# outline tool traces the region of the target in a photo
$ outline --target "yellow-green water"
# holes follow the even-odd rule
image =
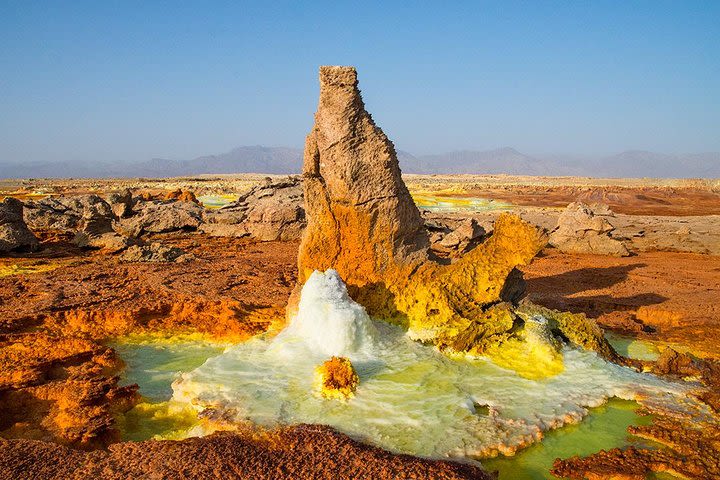
[[[548,473],[555,459],[590,454],[602,449],[625,446],[635,441],[626,432],[628,425],[645,423],[650,420],[636,415],[636,395],[645,402],[675,402],[686,395],[685,387],[606,362],[593,353],[570,348],[561,349],[564,370],[549,378],[526,378],[485,358],[449,358],[432,348],[412,341],[399,328],[370,320],[362,308],[350,300],[340,280],[329,274],[319,277],[314,273],[302,293],[298,317],[280,335],[270,340],[261,338],[230,346],[195,337],[172,337],[138,336],[121,339],[113,345],[128,363],[124,383],[138,383],[146,401],[127,414],[121,424],[126,439],[179,438],[210,433],[198,419],[198,413],[207,407],[227,418],[267,425],[294,423],[321,423],[393,451],[432,457],[451,455],[482,457],[502,452],[508,454],[542,436],[542,441],[519,451],[513,456],[482,460],[487,469],[501,471],[501,479],[553,478]],[[312,388],[314,367],[330,355],[350,357],[361,379],[355,397],[346,402],[323,399]]]
[[[620,354],[626,357],[642,360],[656,361],[660,354],[660,350],[657,344],[649,341],[641,340],[631,337],[613,333],[607,332],[605,336],[608,341],[616,350]]]
[[[121,379],[121,385],[138,384],[144,401],[130,411],[121,419],[120,426],[126,440],[140,441],[152,438],[174,439],[186,437],[198,423],[197,412],[186,405],[171,401],[173,391],[171,386],[173,381],[183,372],[190,371],[200,366],[209,358],[222,353],[228,345],[212,341],[199,336],[177,336],[167,337],[152,335],[133,335],[119,339],[111,344],[125,362],[126,366]]]
[[[489,471],[499,471],[499,480],[536,480],[557,478],[549,473],[555,459],[575,456],[586,456],[601,450],[641,443],[640,440],[629,435],[626,428],[632,425],[648,425],[652,418],[636,415],[638,406],[636,402],[612,398],[604,405],[591,410],[590,414],[580,423],[567,426],[547,433],[542,441],[521,451],[513,457],[500,457],[481,461],[483,465]]]
[[[192,371],[208,359],[224,352],[225,345],[180,337],[176,338],[129,337],[113,344],[126,362],[126,370],[122,380],[124,384],[138,383],[145,401],[126,414],[123,426],[125,440],[138,441],[153,438],[173,439],[187,437],[198,424],[197,416],[170,401],[172,394],[172,382],[183,372]],[[651,420],[636,414],[637,402],[612,398],[605,405],[592,409],[589,415],[579,423],[546,433],[541,442],[520,451],[515,456],[481,460],[487,470],[499,470],[501,479],[550,479],[549,470],[556,458],[567,458],[574,455],[586,455],[605,449],[633,444],[634,440],[627,432],[628,425],[645,425]],[[410,376],[422,374],[416,369],[406,374]]]
[[[204,207],[210,209],[218,209],[235,201],[239,198],[239,194],[213,194],[211,195],[201,195],[197,197],[198,201],[201,202]]]
[[[413,193],[412,196],[417,206],[422,209],[441,212],[476,212],[494,210],[508,210],[513,207],[510,203],[489,199],[477,197],[426,194],[424,193]]]

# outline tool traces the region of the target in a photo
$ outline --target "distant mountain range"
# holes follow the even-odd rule
[[[458,151],[441,154],[416,156],[403,151],[397,151],[403,173],[442,174],[498,174],[548,176],[575,176],[632,178],[643,177],[672,178],[720,178],[720,152],[682,155],[670,155],[645,151],[628,151],[605,157],[562,155],[529,156],[508,147],[500,149],[487,151]],[[243,146],[219,155],[202,156],[192,160],[153,159],[145,162],[124,164],[94,163],[0,163],[0,178],[101,177],[172,177],[205,174],[257,173],[278,174],[288,174],[299,173],[302,167],[302,149],[256,146]]]

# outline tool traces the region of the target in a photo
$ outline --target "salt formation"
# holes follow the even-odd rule
[[[541,439],[544,431],[577,421],[588,413],[588,408],[600,405],[612,396],[657,405],[677,403],[687,392],[685,387],[608,362],[593,352],[565,347],[559,351],[564,368],[554,376],[540,380],[524,377],[483,357],[446,356],[433,347],[410,340],[402,328],[370,319],[362,307],[350,298],[337,272],[312,272],[302,289],[297,315],[286,329],[271,340],[258,338],[230,347],[198,368],[182,375],[173,385],[173,400],[211,413],[201,416],[272,426],[280,424],[315,423],[330,425],[341,431],[394,451],[426,456],[454,455],[484,457],[500,453],[511,454],[521,447]],[[316,394],[314,379],[316,367],[327,359],[330,353],[347,357],[359,378],[353,398],[346,403]],[[547,335],[549,323],[538,317],[527,320],[533,325],[525,334],[542,345],[555,341]]]
[[[173,400],[210,412],[206,417],[264,425],[321,423],[390,450],[424,456],[455,455],[481,457],[514,453],[517,449],[541,439],[545,431],[582,419],[594,407],[613,397],[639,401],[656,409],[679,403],[688,394],[686,387],[606,361],[617,356],[597,325],[583,316],[557,312],[518,301],[522,295],[522,279],[517,267],[528,263],[545,244],[544,235],[515,215],[503,214],[496,222],[493,235],[453,263],[439,261],[429,253],[428,233],[402,179],[393,145],[371,119],[360,98],[355,69],[348,67],[322,67],[320,99],[315,125],[306,142],[303,186],[308,221],[299,253],[299,281],[288,308],[289,326],[272,340],[257,338],[234,346],[173,382]],[[338,367],[356,388],[351,402],[338,402],[317,394],[313,384],[317,367],[331,357],[339,357],[320,370],[322,380]],[[428,340],[443,349],[416,342],[412,339]]]
[[[514,313],[514,304],[522,294],[522,280],[517,267],[527,264],[546,243],[545,235],[515,215],[503,214],[497,220],[491,237],[450,265],[440,262],[429,253],[429,238],[422,219],[401,177],[397,156],[393,144],[375,124],[363,104],[354,67],[320,67],[320,96],[314,127],[307,137],[304,156],[303,181],[307,223],[300,248],[298,286],[287,309],[291,318],[296,309],[299,288],[315,270],[336,269],[347,284],[350,295],[374,316],[406,327],[413,338],[432,342],[449,350],[483,353],[487,348],[511,339],[525,322]],[[587,320],[579,317],[574,323],[585,332],[595,331],[586,326]],[[598,328],[597,337],[579,345],[605,344]],[[563,330],[566,325],[558,325],[559,332],[568,338],[579,337]]]
[[[333,356],[347,356],[369,348],[376,334],[373,326],[364,308],[350,299],[344,283],[335,270],[329,270],[325,273],[316,271],[308,279],[303,287],[298,312],[289,325],[276,339],[277,344],[297,338],[302,338],[314,351],[326,357]]]

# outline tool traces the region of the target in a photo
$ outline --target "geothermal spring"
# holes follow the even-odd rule
[[[250,423],[264,426],[305,423],[328,424],[347,434],[392,451],[434,458],[449,456],[478,459],[513,454],[520,448],[542,440],[548,431],[579,422],[590,413],[591,430],[568,437],[570,442],[601,442],[599,448],[608,448],[623,443],[629,423],[640,421],[633,413],[635,402],[659,409],[702,408],[689,402],[687,384],[674,383],[606,361],[593,352],[565,346],[561,351],[562,367],[540,378],[498,366],[489,358],[443,354],[434,347],[411,340],[400,327],[370,318],[363,307],[351,299],[337,271],[313,272],[302,288],[298,311],[286,328],[276,335],[233,345],[215,344],[192,338],[163,344],[155,340],[129,340],[116,346],[128,361],[128,382],[139,382],[149,401],[136,407],[137,424],[125,426],[132,438],[178,438],[206,435],[218,428],[218,418],[227,423]],[[361,381],[354,396],[346,400],[324,399],[313,385],[315,367],[331,356],[349,357]],[[561,442],[536,461],[550,462],[566,446]],[[593,408],[605,405],[607,420],[593,418]],[[531,340],[540,343],[552,340],[540,333]],[[542,332],[543,318],[536,318],[538,332]],[[503,469],[503,464],[491,460],[490,466]],[[530,461],[539,453],[529,451]],[[524,471],[514,464],[516,475]],[[522,460],[525,451],[520,451],[517,460]]]
[[[300,424],[322,424],[388,451],[430,458],[462,458],[508,474],[508,478],[548,478],[553,460],[633,443],[653,449],[649,443],[628,437],[627,426],[650,422],[650,417],[635,414],[638,407],[676,417],[710,418],[711,412],[691,394],[697,383],[673,381],[626,367],[592,319],[521,304],[523,285],[516,274],[547,244],[542,232],[516,216],[504,214],[497,218],[492,236],[454,262],[440,262],[428,252],[428,237],[422,218],[401,177],[393,146],[364,109],[354,68],[321,67],[321,92],[315,127],[307,138],[303,182],[307,222],[298,256],[298,283],[289,301],[286,327],[235,344],[214,342],[201,338],[124,338],[113,345],[127,362],[126,383],[137,383],[146,399],[123,418],[127,439],[165,438],[174,439],[207,435],[215,431]],[[439,210],[504,208],[500,204],[457,198],[440,202],[425,196],[414,201]],[[627,356],[653,359],[653,345],[629,344],[616,337],[613,344]]]

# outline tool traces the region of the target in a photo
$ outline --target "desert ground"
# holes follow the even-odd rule
[[[179,249],[189,258],[178,262],[163,258],[125,258],[112,247],[77,245],[78,226],[60,227],[51,225],[32,230],[40,242],[37,250],[8,252],[0,260],[0,297],[3,377],[0,404],[3,415],[0,469],[19,478],[64,478],[71,470],[78,479],[104,469],[116,477],[167,473],[164,461],[195,453],[205,441],[213,456],[231,447],[282,460],[285,475],[308,471],[333,459],[352,476],[352,464],[373,465],[365,474],[397,476],[404,473],[430,478],[476,478],[480,473],[471,467],[401,457],[362,445],[327,428],[291,428],[277,432],[203,437],[174,445],[149,439],[145,447],[123,442],[122,416],[141,401],[142,387],[122,384],[123,359],[110,345],[112,339],[140,332],[165,335],[196,334],[238,342],[265,331],[283,327],[285,305],[297,278],[298,234],[286,238],[260,239],[252,233],[207,234],[197,225],[172,225],[164,232],[142,232],[142,243]],[[613,235],[627,243],[630,256],[564,252],[549,245],[523,270],[527,285],[527,298],[544,307],[588,315],[609,332],[690,353],[700,358],[720,360],[715,340],[720,333],[720,216],[720,190],[713,182],[478,176],[406,176],[411,193],[431,206],[422,212],[429,224],[443,223],[451,229],[473,218],[486,235],[501,212],[510,210],[551,232],[569,202],[605,203],[612,211]],[[195,198],[209,198],[204,215],[219,211],[213,201],[229,203],[251,190],[281,191],[267,185],[281,185],[286,179],[262,174],[178,179],[103,179],[3,181],[0,194],[30,203],[50,199],[108,195],[129,190],[137,206],[154,198],[197,207]],[[617,460],[599,455],[559,465],[558,472],[578,478],[573,471],[602,472]],[[261,206],[267,215],[243,221],[293,223],[281,201]],[[246,470],[248,478],[272,474],[260,459],[252,465],[240,461],[222,468]],[[698,462],[692,455],[676,455],[669,463]],[[185,476],[203,475],[202,465],[189,465]],[[146,462],[136,455],[138,449],[160,455]],[[458,244],[437,251],[452,258]],[[190,201],[176,200],[177,191],[192,193]],[[682,449],[668,438],[665,449]],[[479,206],[467,205],[467,199],[483,199]],[[305,453],[297,455],[291,445],[299,445]],[[44,462],[18,460],[43,456]]]
[[[720,331],[720,184],[712,179],[695,181],[482,176],[402,176],[394,146],[365,110],[353,67],[321,67],[318,111],[306,144],[302,176],[233,175],[162,179],[36,179],[0,181],[0,478],[281,478],[574,479],[716,478],[720,477],[720,355],[715,344]]]

